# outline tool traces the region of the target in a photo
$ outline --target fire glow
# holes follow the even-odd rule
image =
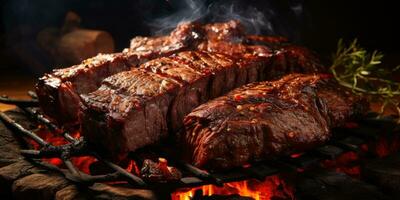
[[[364,144],[360,145],[360,152],[352,152],[352,151],[344,153],[332,160],[325,160],[321,162],[322,167],[334,170],[338,172],[342,172],[354,178],[362,178],[361,167],[362,163],[367,159],[368,153],[382,158],[393,154],[399,152],[400,148],[400,135],[396,132],[389,132],[382,135],[375,140],[369,142]]]
[[[43,126],[39,126],[37,131],[35,132],[38,136],[42,138],[47,142],[48,142],[55,146],[66,145],[69,142],[65,138],[44,128]],[[80,156],[78,157],[72,157],[71,160],[72,162],[78,169],[87,174],[91,174],[90,170],[90,166],[95,162],[97,162],[97,159],[91,156]],[[139,168],[133,160],[127,161],[126,169],[127,171],[135,174],[139,174]],[[42,160],[58,167],[63,167],[63,161],[59,158],[42,158]],[[27,141],[32,145],[34,149],[39,150],[40,146],[36,142],[32,140]],[[76,131],[71,134],[71,136],[77,139],[80,138],[80,132]]]
[[[189,200],[200,194],[204,196],[223,195],[239,195],[243,197],[248,197],[257,200],[288,199],[295,199],[294,194],[294,188],[288,184],[278,175],[267,177],[264,181],[260,181],[251,179],[242,181],[226,183],[221,188],[213,185],[207,185],[186,189],[181,189],[171,194],[172,200]],[[364,156],[369,153],[380,157],[384,157],[400,150],[400,134],[385,134],[375,140],[360,145],[360,152],[348,152],[344,153],[333,160],[324,160],[320,162],[322,167],[345,173],[355,178],[361,178],[360,162],[364,160]],[[69,143],[60,134],[49,131],[40,125],[35,133],[46,141],[55,146],[63,145]],[[72,157],[71,160],[74,165],[84,173],[90,174],[90,166],[98,160],[93,157],[89,156]],[[139,175],[140,173],[139,167],[134,160],[126,160],[122,166],[131,173]],[[43,158],[43,160],[59,167],[65,167],[61,159],[57,158]],[[35,149],[39,150],[40,146],[32,140],[27,140]],[[301,157],[304,153],[295,153],[289,157],[296,158]],[[77,131],[70,134],[75,138],[79,138],[81,134]],[[299,167],[298,172],[300,173],[305,170]],[[244,165],[245,169],[251,165]],[[115,182],[109,182],[110,185]]]
[[[187,190],[181,190],[176,192],[172,194],[172,200],[189,200],[195,195],[196,191],[200,190],[204,196],[221,195],[232,195],[237,194],[244,197],[249,197],[255,200],[269,200],[277,197],[279,199],[294,199],[293,190],[283,179],[276,175],[268,177],[263,181],[252,180],[254,179],[235,182],[225,183],[223,187],[219,187],[212,185],[206,185],[194,188]]]

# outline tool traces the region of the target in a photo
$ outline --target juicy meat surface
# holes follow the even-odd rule
[[[265,64],[258,60],[247,59],[246,62],[221,54],[193,51],[189,51],[153,60],[129,71],[122,72],[106,78],[99,89],[88,94],[81,95],[83,102],[82,134],[90,141],[113,155],[113,157],[124,156],[129,152],[149,144],[153,144],[167,136],[168,132],[178,131],[182,126],[183,117],[194,108],[212,98],[217,97],[243,84],[264,79]]]
[[[196,46],[197,42],[203,38],[203,33],[202,33],[200,24],[194,23],[181,23],[168,35],[165,36],[147,37],[138,36],[132,39],[130,44],[130,48],[123,51],[128,52],[133,52],[144,57],[156,58],[157,57],[166,56],[179,52],[186,50],[193,49],[194,46]]]
[[[189,152],[187,156],[195,166],[211,169],[224,169],[243,165],[251,161],[267,158],[273,156],[292,153],[296,151],[303,151],[324,143],[331,137],[330,129],[341,125],[349,119],[363,113],[368,107],[365,100],[353,95],[348,91],[340,87],[332,80],[324,75],[312,75],[290,74],[277,81],[252,83],[236,89],[226,95],[210,101],[196,108],[185,118],[184,123],[186,131],[181,137],[185,151]]]
[[[61,124],[68,123],[75,123],[80,112],[80,99],[79,94],[86,93],[96,90],[104,78],[108,77],[109,75],[128,70],[133,62],[130,60],[136,60],[135,56],[133,56],[121,53],[116,53],[114,54],[100,54],[95,57],[85,60],[81,64],[72,66],[67,68],[53,70],[53,73],[47,74],[40,78],[36,86],[36,92],[38,96],[41,108],[46,115]]]
[[[196,32],[192,31],[199,25],[188,23],[179,26],[168,36],[155,37],[151,38],[145,37],[137,37],[131,41],[131,49],[125,51],[121,53],[109,54],[100,54],[92,58],[85,60],[80,64],[61,69],[55,69],[52,73],[46,74],[40,78],[36,86],[36,89],[41,107],[45,114],[60,124],[77,124],[80,114],[80,94],[86,94],[97,89],[105,78],[122,71],[127,71],[132,68],[140,65],[140,64],[152,59],[173,54],[188,49],[199,37]]]

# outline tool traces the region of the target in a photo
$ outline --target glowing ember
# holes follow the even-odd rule
[[[71,160],[75,166],[83,172],[89,174],[90,174],[90,168],[89,168],[91,164],[97,161],[98,160],[93,157],[89,156],[83,156],[79,157],[75,157],[71,158]]]
[[[399,151],[400,149],[400,134],[383,134],[378,140],[371,141],[367,144],[360,145],[361,153],[352,152],[348,152],[343,154],[339,156],[334,160],[326,160],[322,162],[322,166],[326,168],[333,169],[336,171],[345,173],[350,176],[357,178],[361,177],[360,171],[361,161],[365,159],[363,156],[367,153],[373,154],[379,157],[384,157],[390,155]]]
[[[338,172],[342,172],[348,174],[348,175],[353,177],[358,178],[360,177],[360,173],[359,156],[354,152],[348,152],[339,156],[334,160],[326,160],[322,162],[322,166],[326,168],[333,169]]]
[[[70,143],[64,138],[64,137],[59,134],[51,132],[48,130],[43,126],[39,125],[37,131],[35,131],[36,134],[43,139],[48,142],[55,146],[58,146],[66,144]],[[78,157],[72,157],[71,160],[74,165],[75,166],[80,170],[85,173],[90,174],[90,165],[97,161],[97,159],[91,156],[82,156]],[[59,167],[66,167],[62,165],[64,164],[60,158],[43,158],[42,160],[46,162],[50,163]],[[138,174],[140,171],[138,167],[134,161],[133,160],[129,160],[129,161],[126,168],[127,171]],[[28,142],[32,145],[34,149],[38,150],[41,148],[40,147],[36,142],[32,140],[28,140]],[[70,134],[70,135],[75,138],[79,138],[80,136],[80,131],[76,131]]]
[[[129,172],[133,173],[134,174],[140,174],[140,170],[135,161],[133,160],[129,160],[129,164],[128,165],[125,169]]]
[[[178,191],[172,194],[172,200],[190,200],[194,195],[197,190],[201,190],[204,196],[219,195],[229,195],[238,194],[245,197],[250,197],[256,200],[269,200],[274,198],[287,199],[294,199],[293,193],[293,189],[286,184],[280,177],[276,176],[271,176],[262,182],[255,180],[251,180],[241,181],[237,182],[225,183],[223,187],[219,187],[212,185],[207,185],[190,189],[185,191]]]
[[[297,158],[303,155],[305,153],[294,153],[296,154],[291,154],[290,157],[293,158]]]
[[[42,126],[39,126],[37,131],[35,131],[36,134],[44,140],[50,143],[55,146],[58,146],[69,143],[63,137],[55,134],[49,131]],[[33,149],[40,149],[40,147],[35,141],[31,140],[27,141],[35,148]]]
[[[57,166],[61,166],[63,163],[61,159],[57,158],[43,158],[42,160],[46,162],[50,163]]]

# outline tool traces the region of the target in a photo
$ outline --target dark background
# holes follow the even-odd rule
[[[296,43],[302,44],[314,50],[326,58],[335,50],[339,37],[349,41],[357,37],[364,48],[382,50],[391,64],[400,61],[397,57],[399,51],[399,12],[395,2],[383,1],[321,1],[283,0],[257,0],[199,1],[202,9],[191,10],[186,3],[194,1],[162,0],[122,0],[118,1],[90,0],[83,1],[73,0],[10,0],[1,2],[0,39],[0,73],[5,74],[20,71],[33,76],[37,76],[56,67],[51,58],[36,45],[36,37],[38,32],[47,27],[60,27],[63,23],[65,15],[68,11],[75,11],[82,19],[81,27],[108,31],[114,38],[117,51],[129,46],[129,40],[136,35],[149,35],[166,32],[182,18],[191,19],[188,15],[193,14],[195,19],[206,22],[227,19],[231,17],[249,20],[255,13],[250,9],[254,9],[266,15],[266,19],[273,29],[258,26],[260,34],[273,34],[286,36]],[[235,14],[223,9],[218,10],[217,7],[227,8],[231,5],[235,5]],[[20,57],[21,53],[36,59],[28,61]],[[215,8],[209,13],[201,13],[211,6]]]

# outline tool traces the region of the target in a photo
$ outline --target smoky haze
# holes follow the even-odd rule
[[[303,3],[301,0],[296,0],[288,1],[286,6],[279,1],[267,0],[259,2],[231,0],[225,1],[215,1],[211,2],[204,0],[185,0],[181,1],[172,0],[168,1],[171,11],[156,18],[152,16],[148,16],[146,22],[150,29],[151,35],[162,35],[168,33],[180,23],[189,21],[208,22],[221,22],[231,20],[239,20],[250,34],[283,35],[298,43],[301,39],[301,30],[298,29],[304,24]]]

